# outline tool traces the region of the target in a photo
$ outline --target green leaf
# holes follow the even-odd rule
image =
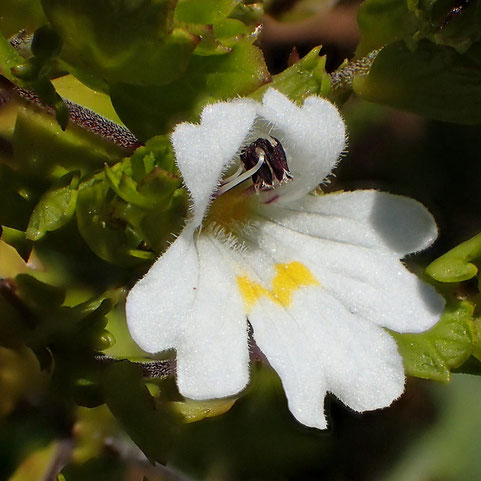
[[[481,233],[462,243],[449,251],[434,261],[426,268],[425,273],[437,281],[442,282],[461,282],[472,278],[478,273],[478,268],[471,261],[478,259],[481,255]]]
[[[129,203],[145,209],[152,209],[156,208],[162,210],[169,206],[173,194],[181,184],[180,178],[158,167],[154,167],[139,183],[135,182],[131,177],[118,168],[116,173],[106,165],[105,170],[106,177],[110,183],[113,190],[125,201]]]
[[[134,212],[130,212],[128,216],[130,222],[134,225],[145,242],[158,254],[162,253],[180,232],[184,226],[189,204],[188,195],[185,189],[177,189],[172,197],[171,201],[167,209],[161,210],[154,210],[146,212],[143,216],[138,215]]]
[[[400,40],[412,37],[417,30],[418,22],[415,16],[408,8],[407,0],[365,0],[360,6],[358,13],[358,22],[361,35],[361,39],[356,51],[356,55],[360,57],[366,55],[373,50],[378,49],[389,43]]]
[[[130,177],[124,174],[121,169],[117,169],[115,173],[109,166],[105,165],[104,170],[106,178],[109,182],[111,187],[117,195],[127,202],[143,207],[151,207],[151,205],[144,201],[143,197],[137,190],[137,183]]]
[[[3,226],[1,230],[1,240],[5,242],[16,249],[16,250],[25,261],[27,261],[31,253],[32,247],[32,243],[26,237],[25,232],[15,229]]]
[[[116,203],[116,214],[123,222],[128,224],[138,238],[143,240],[146,244],[158,254],[162,253],[180,232],[185,223],[185,219],[188,209],[188,196],[186,190],[182,188],[176,190],[168,201],[154,209],[146,209],[135,205],[131,203],[125,203],[121,201]],[[130,249],[128,254],[139,259],[153,260],[154,254],[150,251]]]
[[[15,278],[18,274],[27,272],[29,271],[29,267],[14,247],[8,244],[2,239],[0,239],[0,257],[1,261],[0,266],[0,283],[4,283],[3,279],[8,279]],[[3,284],[3,288],[5,289],[5,284]]]
[[[3,163],[0,163],[0,190],[2,194],[2,202],[0,202],[0,224],[14,228],[21,231],[25,231],[33,209],[41,194],[46,188],[45,183],[36,177],[23,174],[15,171]]]
[[[53,80],[51,80],[56,90],[62,97],[89,109],[118,124],[122,124],[114,110],[108,95],[91,89],[82,83],[72,75],[66,75]]]
[[[174,161],[172,148],[168,136],[161,136],[150,139],[144,146],[137,149],[131,158],[127,159],[111,168],[105,166],[105,176],[113,190],[125,203],[117,203],[117,215],[129,224],[143,241],[155,251],[159,253],[163,251],[172,240],[172,236],[179,233],[184,223],[188,205],[188,198],[187,193],[181,186],[181,179],[177,171]],[[152,252],[138,251],[129,253],[136,257],[148,259],[152,258]]]
[[[133,265],[140,262],[130,255],[129,251],[137,249],[141,239],[128,223],[118,215],[118,210],[123,208],[122,204],[116,203],[114,194],[104,176],[100,175],[93,179],[92,183],[81,186],[78,194],[76,215],[78,228],[80,233],[92,251],[102,259],[115,264],[124,265]]]
[[[80,232],[92,250],[102,259],[121,265],[128,265],[145,260],[151,260],[154,256],[153,252],[139,249],[142,240],[142,249],[149,247],[158,253],[162,252],[173,239],[173,235],[178,234],[183,226],[188,206],[188,194],[181,186],[182,182],[174,162],[172,147],[168,136],[161,136],[150,139],[145,146],[137,148],[131,158],[127,158],[111,167],[105,165],[103,174],[97,174],[81,184],[77,210],[77,219]]]
[[[28,32],[32,32],[46,21],[42,9],[40,0],[2,0],[0,3],[0,31],[7,37],[13,35],[23,28]]]
[[[16,82],[16,77],[12,74],[11,69],[20,64],[24,62],[24,60],[15,49],[11,46],[9,42],[4,36],[0,34],[0,74],[12,82]],[[0,19],[2,18],[0,14]]]
[[[92,366],[85,362],[86,358],[91,358],[93,353],[108,348],[113,341],[113,337],[106,329],[107,320],[106,316],[112,307],[111,299],[102,298],[96,307],[92,309],[88,302],[71,307],[64,305],[65,293],[63,289],[41,282],[29,275],[21,274],[15,278],[16,293],[26,307],[25,312],[20,311],[23,317],[22,322],[26,323],[29,328],[28,335],[24,335],[24,340],[33,350],[36,354],[43,367],[50,370],[55,366],[55,371],[61,384],[65,384],[65,389],[69,390],[73,388],[75,392],[90,391],[97,378],[96,373],[90,371]],[[81,380],[90,379],[89,385],[84,389],[85,384]],[[80,365],[79,358],[83,361]]]
[[[415,14],[419,22],[419,29],[415,35],[415,39],[427,38],[432,42],[437,44],[450,46],[461,52],[465,52],[474,43],[481,39],[481,3],[471,0],[454,2],[451,0],[432,0],[428,1],[412,0],[408,2],[409,9]]]
[[[145,385],[138,367],[128,362],[117,362],[108,366],[103,375],[103,388],[107,405],[113,414],[133,440],[145,454],[151,462],[163,462],[172,442],[173,428],[175,424],[175,417],[169,410],[160,403],[156,404]]]
[[[179,21],[190,23],[197,23],[210,25],[219,22],[228,16],[234,9],[241,0],[179,0],[175,10],[175,19]]]
[[[84,174],[88,171],[101,167],[106,163],[112,163],[120,159],[124,154],[124,150],[118,146],[93,133],[79,127],[71,123],[66,131],[62,131],[51,115],[26,107],[19,107],[12,141],[17,168],[24,173],[44,179],[54,179],[64,175],[66,171],[79,170]]]
[[[356,52],[358,56],[363,56],[371,51],[402,39],[410,48],[414,48],[417,42],[426,39],[435,44],[450,46],[461,52],[465,52],[474,43],[481,39],[481,4],[477,2],[454,2],[450,0],[436,0],[432,1],[418,0],[365,0],[360,7],[358,15],[358,21],[361,33],[361,40]]]
[[[141,0],[133,2],[129,0],[113,0],[109,2],[66,0],[43,0],[42,3],[47,17],[64,41],[64,47],[61,55],[62,59],[76,68],[94,75],[110,83],[123,82],[135,84],[145,84],[162,85],[175,79],[185,70],[192,52],[199,41],[197,37],[184,30],[173,27],[173,11],[176,0]]]
[[[240,2],[228,17],[238,20],[247,25],[261,25],[264,13],[263,3],[259,2],[255,3],[248,3]]]
[[[107,323],[107,319],[105,316],[109,313],[112,308],[112,303],[110,299],[102,299],[100,305],[94,310],[90,312],[86,312],[83,305],[76,306],[72,309],[76,311],[81,318],[75,327],[74,336],[81,340],[87,347],[91,347],[96,351],[100,351],[110,347],[114,340],[110,333],[105,330]]]
[[[468,359],[458,368],[452,370],[453,373],[461,373],[474,375],[481,376],[481,363],[478,358],[480,354],[478,351],[478,355],[476,358],[474,354]]]
[[[409,375],[426,379],[431,379],[441,381],[450,381],[450,370],[462,365],[472,355],[473,331],[473,319],[474,305],[468,301],[449,301],[439,322],[427,332],[419,334],[402,334],[391,332],[397,342],[399,351],[403,359],[406,372]]]
[[[156,136],[148,140],[145,145],[136,149],[130,160],[130,166],[132,170],[132,177],[136,182],[140,182],[145,176],[151,172],[154,167],[158,167],[166,171],[175,174],[179,174],[175,164],[173,148],[169,136]]]
[[[274,76],[271,82],[263,86],[254,92],[251,96],[258,101],[261,101],[265,91],[269,88],[274,88],[283,93],[295,101],[302,103],[303,99],[312,95],[327,96],[330,90],[330,83],[329,76],[325,69],[326,57],[319,55],[322,47],[320,46],[313,49],[299,61],[279,74]]]
[[[43,195],[33,211],[26,233],[27,239],[35,241],[43,237],[46,232],[57,230],[70,220],[75,211],[78,191],[79,179],[79,172],[70,172],[58,180],[52,188]]]
[[[65,296],[65,290],[61,288],[53,286],[38,280],[32,276],[27,274],[21,274],[16,277],[15,281],[18,295],[33,312],[39,311],[43,313],[47,312],[50,314],[64,302]]]
[[[141,139],[147,139],[161,133],[168,133],[176,123],[182,120],[192,121],[196,119],[204,106],[208,103],[249,94],[270,79],[261,51],[251,44],[248,39],[233,46],[231,52],[223,55],[201,56],[193,56],[185,74],[174,82],[162,87],[119,84],[112,86],[112,102],[122,121]]]
[[[252,34],[253,28],[245,24],[240,20],[229,18],[225,19],[213,25],[213,31],[216,38],[225,41],[232,38],[236,39],[240,36],[244,36]]]
[[[220,42],[216,37],[214,33],[214,29],[212,25],[202,25],[198,24],[192,25],[193,24],[186,26],[191,33],[199,37],[200,41],[195,48],[194,55],[201,55],[205,56],[214,55],[222,55],[230,52],[232,48]]]
[[[363,99],[410,111],[434,119],[467,124],[477,124],[481,122],[481,44],[477,44],[462,56],[452,48],[437,46],[423,40],[413,53],[400,41],[384,47],[374,60],[368,75],[356,75],[353,80],[353,91]]]

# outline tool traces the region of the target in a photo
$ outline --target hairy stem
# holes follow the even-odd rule
[[[143,144],[127,128],[116,123],[106,118],[87,108],[65,99],[69,112],[69,119],[77,125],[96,134],[117,145],[129,151],[133,151]],[[30,90],[15,86],[11,86],[11,90],[13,94],[26,101],[35,104],[53,115],[54,113],[53,109],[45,106],[34,92]]]
[[[141,369],[143,376],[147,378],[165,378],[174,374],[175,368],[175,360],[163,360],[141,361],[132,361],[122,358],[114,358],[103,354],[99,354],[94,357],[96,361],[101,364],[111,364],[111,363],[127,361],[137,366]]]
[[[359,76],[363,76],[368,74],[373,62],[381,49],[371,51],[371,52],[366,56],[348,63],[340,69],[330,74],[331,84],[334,90],[352,90],[352,82],[355,75]]]

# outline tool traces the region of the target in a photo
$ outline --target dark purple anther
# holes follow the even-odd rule
[[[262,157],[264,162],[257,172],[252,175],[252,180],[256,190],[272,190],[276,185],[293,179],[288,166],[285,152],[281,144],[277,139],[272,137],[268,138],[259,138],[243,149],[239,157],[243,163],[246,170],[253,169]]]

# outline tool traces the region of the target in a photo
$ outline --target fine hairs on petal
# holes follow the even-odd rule
[[[220,244],[228,250],[235,252],[242,253],[246,247],[244,242],[237,236],[232,233],[227,231],[224,227],[220,225],[215,223],[211,223],[206,234],[211,236]]]
[[[348,154],[349,140],[347,133],[346,132],[345,141],[345,145],[344,150],[341,151],[336,162],[333,167],[331,171],[322,181],[319,186],[320,187],[329,185],[332,181],[332,179],[337,177],[335,170],[341,162],[347,155]]]

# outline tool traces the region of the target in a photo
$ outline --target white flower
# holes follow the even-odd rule
[[[247,386],[249,375],[248,321],[252,325],[253,338],[281,379],[293,414],[302,424],[325,429],[323,398],[329,391],[356,412],[386,407],[404,391],[403,363],[393,339],[384,328],[400,332],[421,332],[436,324],[445,303],[432,287],[424,283],[406,269],[399,258],[430,246],[438,233],[433,218],[422,205],[411,199],[370,190],[319,195],[310,194],[330,173],[345,145],[345,125],[333,104],[313,95],[300,108],[274,89],[266,92],[262,105],[246,98],[206,106],[199,125],[186,123],[178,125],[172,136],[177,163],[192,198],[192,215],[181,235],[130,292],[127,301],[127,321],[134,340],[145,350],[151,353],[173,348],[177,351],[177,384],[182,395],[196,400],[232,396]],[[250,178],[224,194],[233,182],[224,179],[246,161],[246,147],[251,146],[253,158],[274,163],[265,150],[255,148],[260,138],[283,147],[292,179],[273,183],[272,190],[257,189]]]

